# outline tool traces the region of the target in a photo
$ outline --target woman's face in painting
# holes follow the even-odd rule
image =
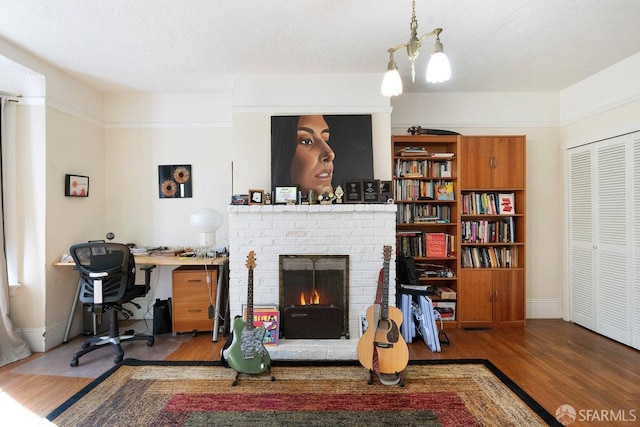
[[[291,163],[290,174],[293,183],[299,186],[300,191],[304,193],[312,189],[318,194],[326,192],[333,192],[332,182],[334,153],[329,145],[329,129],[323,115],[304,115],[299,117],[297,129],[296,146],[294,156]]]

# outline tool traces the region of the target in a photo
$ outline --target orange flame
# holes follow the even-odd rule
[[[304,293],[300,293],[300,305],[308,305],[306,304],[312,305],[316,304],[314,305],[320,304],[320,297],[317,291],[318,290],[314,290],[312,295],[311,295],[308,304],[307,302]]]

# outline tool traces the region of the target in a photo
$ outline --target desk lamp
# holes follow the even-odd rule
[[[212,247],[216,245],[215,236],[215,232],[223,224],[223,216],[218,212],[209,208],[204,208],[195,212],[190,215],[190,223],[199,233],[199,245],[202,247]]]

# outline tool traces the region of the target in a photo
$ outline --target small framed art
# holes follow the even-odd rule
[[[264,190],[259,190],[251,189],[247,192],[249,192],[249,204],[252,205],[260,205],[264,204]]]
[[[297,186],[276,186],[274,193],[274,204],[296,204],[297,202],[298,190]]]
[[[65,196],[72,197],[88,197],[89,193],[89,176],[84,176],[69,174],[65,174]]]

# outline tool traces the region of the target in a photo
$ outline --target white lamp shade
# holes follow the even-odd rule
[[[438,83],[450,80],[451,74],[451,70],[449,62],[444,52],[436,52],[431,55],[427,68],[426,78],[429,83]]]
[[[396,96],[402,93],[402,81],[399,73],[397,69],[390,69],[385,73],[382,84],[381,91],[382,96]]]
[[[215,246],[215,231],[223,224],[223,216],[218,212],[209,208],[205,208],[200,210],[199,210],[190,215],[190,223],[199,233],[199,242],[200,246]]]

